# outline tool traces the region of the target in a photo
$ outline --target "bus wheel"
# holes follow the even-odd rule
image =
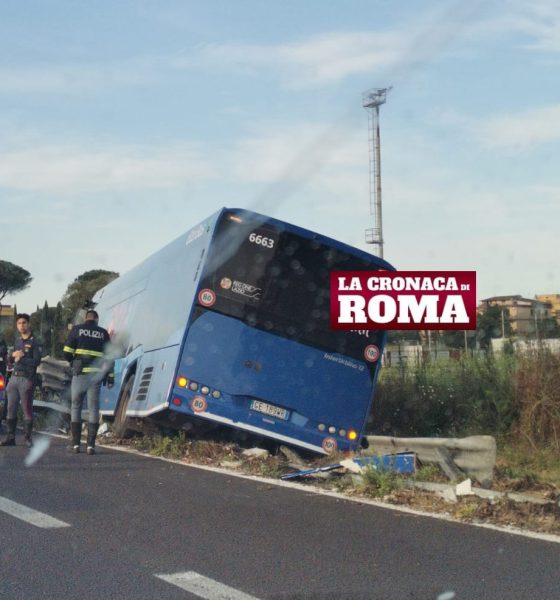
[[[126,417],[126,413],[131,396],[134,382],[134,376],[131,376],[127,381],[121,394],[114,418],[113,425],[113,432],[116,438],[129,438],[134,432],[131,426],[133,421],[128,417]]]

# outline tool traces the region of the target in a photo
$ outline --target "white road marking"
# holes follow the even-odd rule
[[[53,528],[70,527],[70,524],[66,523],[48,515],[3,497],[0,497],[0,511],[4,512],[10,515],[37,527],[44,528]]]
[[[192,571],[172,574],[160,574],[155,576],[182,589],[207,600],[258,600],[258,599]]]

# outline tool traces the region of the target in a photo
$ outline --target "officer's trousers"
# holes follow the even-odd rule
[[[88,422],[94,424],[99,423],[99,401],[101,381],[99,379],[99,374],[82,374],[78,375],[74,375],[71,382],[71,422],[81,422],[81,414],[84,399],[87,395]]]
[[[31,421],[33,418],[33,395],[34,383],[33,379],[16,375],[12,375],[6,389],[7,401],[7,419],[13,419],[17,418],[17,406],[21,402],[25,421]]]

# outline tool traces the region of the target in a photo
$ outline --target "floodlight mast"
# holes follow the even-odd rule
[[[374,227],[365,230],[365,242],[374,245],[374,253],[383,259],[383,249],[382,206],[381,177],[380,140],[379,115],[379,107],[386,102],[386,97],[391,88],[373,88],[363,93],[362,100],[362,105],[368,112],[369,161],[369,181],[370,213],[374,218]]]

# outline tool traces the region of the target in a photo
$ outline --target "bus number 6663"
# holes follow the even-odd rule
[[[249,235],[249,241],[268,248],[274,248],[274,239],[266,237],[259,234],[255,234],[254,232]]]

